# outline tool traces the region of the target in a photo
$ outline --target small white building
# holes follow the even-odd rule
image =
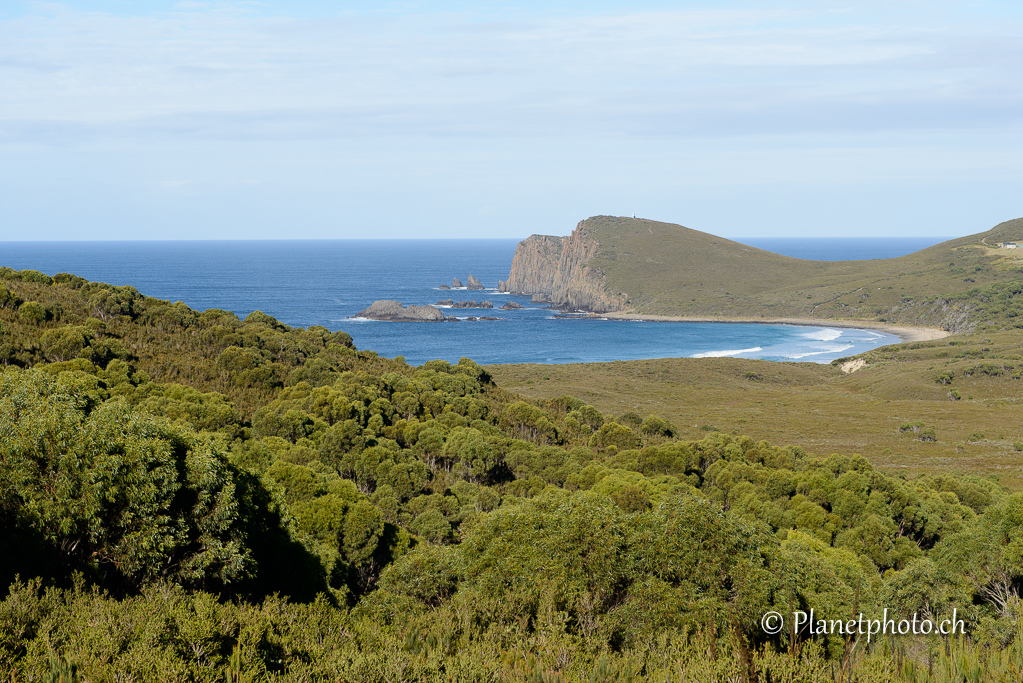
[[[1004,242],[1001,246],[1008,249],[1013,249],[1017,248],[1017,244],[1013,242]]]

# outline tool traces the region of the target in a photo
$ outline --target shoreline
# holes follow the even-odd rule
[[[867,329],[886,332],[899,337],[904,342],[929,341],[948,337],[951,333],[936,328],[914,327],[887,324],[874,321],[828,320],[801,318],[716,318],[685,316],[671,316],[625,313],[607,313],[605,314],[590,314],[591,317],[597,317],[624,320],[638,320],[652,322],[734,323],[745,324],[779,324],[818,327],[835,327],[857,329]]]

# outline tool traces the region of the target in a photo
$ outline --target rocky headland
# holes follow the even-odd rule
[[[374,320],[405,322],[436,321],[444,321],[446,316],[437,308],[427,305],[422,306],[416,305],[403,306],[400,302],[392,300],[380,300],[374,302],[367,308],[357,313],[354,317],[366,318]]]
[[[1005,292],[1016,290],[1022,258],[1019,250],[998,248],[999,244],[1023,242],[1023,219],[1007,221],[986,232],[954,239],[897,258],[844,261],[818,261],[781,255],[679,225],[631,217],[595,216],[579,223],[569,237],[534,235],[518,244],[508,279],[499,283],[499,291],[531,296],[534,304],[555,306],[563,311],[582,311],[603,315],[615,313],[724,320],[751,318],[765,321],[791,319],[858,322],[865,321],[910,327],[932,327],[954,333],[967,332],[989,324],[1006,325],[1023,310],[1009,305]]]
[[[534,235],[519,243],[514,256],[508,280],[499,282],[498,291],[531,296],[534,303],[550,303],[560,308],[603,313],[627,309],[625,295],[609,293],[606,289],[603,273],[588,264],[598,252],[600,246],[583,220],[570,235],[566,237]]]

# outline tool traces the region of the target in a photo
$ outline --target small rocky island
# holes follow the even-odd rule
[[[453,308],[480,308],[493,309],[493,303],[489,301],[460,301],[456,302],[450,299],[440,301],[435,304],[437,306],[447,306]]]
[[[405,306],[400,302],[393,300],[378,300],[352,317],[384,321],[405,322],[427,322],[442,321],[457,322],[459,318],[452,316],[446,316],[438,309],[430,305],[413,305]],[[452,307],[458,308],[493,308],[493,303],[485,302],[459,302]],[[500,318],[487,316],[479,317],[471,316],[466,319],[471,321],[482,320],[500,320]],[[462,305],[468,303],[474,306]]]
[[[415,305],[404,306],[400,302],[393,300],[378,300],[365,309],[357,313],[354,317],[366,318],[374,320],[408,322],[431,321],[445,321],[445,316],[439,309],[428,305],[421,306]]]
[[[483,290],[485,287],[480,280],[470,273],[468,276],[467,285],[463,285],[461,281],[457,278],[453,278],[452,285],[442,284],[437,288],[442,290],[453,289],[459,289],[464,288],[470,290]]]

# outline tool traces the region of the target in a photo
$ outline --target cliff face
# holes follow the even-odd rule
[[[508,280],[499,282],[498,291],[527,295],[541,295],[554,305],[564,309],[582,310],[599,313],[623,310],[627,296],[609,294],[605,289],[602,273],[586,265],[597,252],[599,245],[581,221],[569,237],[534,235],[518,244]]]

